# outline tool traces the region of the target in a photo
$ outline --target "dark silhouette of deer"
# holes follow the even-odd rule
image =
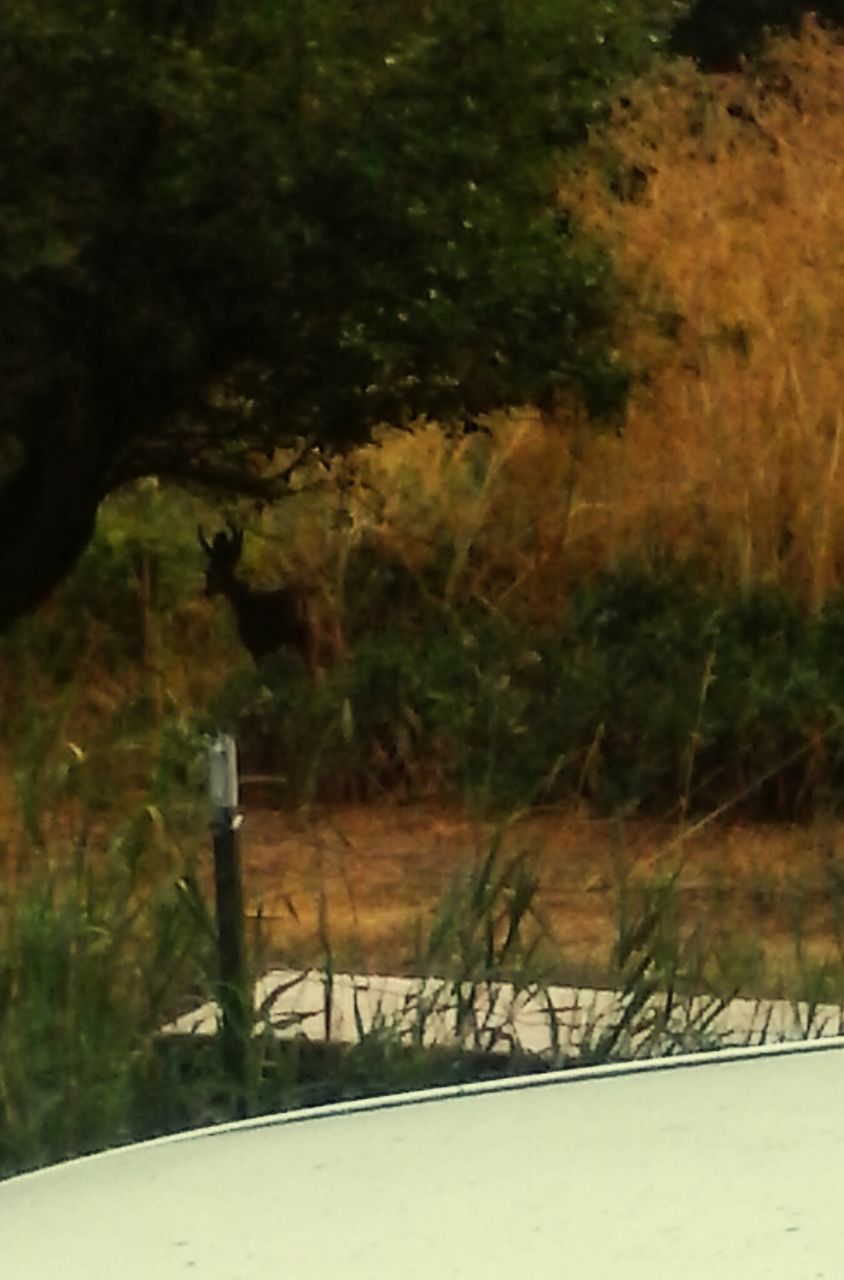
[[[291,649],[301,656],[312,679],[319,672],[318,635],[309,593],[302,587],[291,585],[272,590],[255,590],[243,581],[236,572],[243,546],[243,530],[229,523],[229,533],[220,531],[208,542],[201,527],[198,528],[199,541],[207,561],[205,594],[209,597],[223,594],[229,602],[235,615],[239,637],[256,662],[282,649]]]

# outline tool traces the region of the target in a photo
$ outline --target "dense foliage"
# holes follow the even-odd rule
[[[829,805],[844,775],[844,741],[839,710],[844,694],[833,654],[842,628],[842,600],[833,600],[814,620],[780,592],[757,591],[744,598],[724,600],[685,573],[657,577],[623,570],[579,593],[568,621],[551,632],[534,632],[469,611],[408,634],[392,626],[362,642],[353,659],[316,690],[306,687],[291,659],[267,666],[258,679],[245,669],[232,676],[213,704],[213,714],[236,727],[247,761],[282,775],[287,798],[368,799],[397,794],[410,798],[454,796],[495,812],[526,804],[568,804],[577,796],[605,814],[642,812],[677,818],[725,806],[734,813],[792,819]]]
[[[633,562],[575,588],[565,616],[543,626],[490,610],[464,594],[447,605],[442,601],[448,562],[403,577],[400,589],[375,552],[364,547],[348,560],[347,651],[317,683],[308,682],[300,655],[283,652],[254,667],[223,608],[212,635],[190,571],[191,513],[164,498],[145,507],[147,520],[173,521],[173,539],[147,546],[148,570],[141,572],[130,507],[123,503],[101,530],[52,612],[29,618],[2,647],[15,683],[0,688],[7,714],[5,741],[20,743],[22,726],[34,727],[32,705],[55,705],[66,731],[100,753],[106,788],[142,786],[149,764],[147,743],[176,732],[162,768],[174,777],[186,777],[192,759],[180,737],[224,726],[239,738],[244,772],[272,776],[272,801],[294,807],[314,801],[453,800],[495,814],[528,804],[586,802],[594,812],[690,817],[725,806],[730,813],[790,820],[833,807],[844,773],[844,685],[837,656],[844,627],[844,604],[838,592],[814,616],[784,590],[759,585],[744,593],[727,593],[698,566],[642,569]]]
[[[553,156],[582,135],[617,80],[643,64],[660,32],[653,5],[509,0],[353,5],[340,0],[196,5],[10,0],[0,10],[0,115],[7,122],[0,190],[0,383],[4,407],[0,454],[0,627],[34,604],[64,575],[88,541],[102,496],[130,478],[151,474],[218,487],[262,490],[261,460],[303,441],[332,449],[361,439],[376,422],[432,414],[450,418],[529,399],[550,405],[563,389],[579,389],[594,410],[617,407],[627,381],[610,345],[614,288],[608,260],[555,209]]]

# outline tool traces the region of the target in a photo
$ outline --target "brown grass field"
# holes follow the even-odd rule
[[[617,933],[618,896],[621,879],[641,888],[678,870],[677,897],[683,937],[696,936],[705,951],[748,992],[788,993],[805,967],[839,964],[844,940],[844,829],[703,823],[685,830],[639,821],[619,825],[573,814],[539,811],[509,824],[503,841],[503,852],[525,852],[534,860],[540,878],[539,915],[549,941],[546,953],[551,974],[559,981],[612,982],[612,952]],[[419,938],[455,877],[487,849],[492,828],[453,810],[431,807],[373,806],[340,808],[306,820],[267,809],[247,811],[242,843],[247,905],[269,928],[271,958],[295,964],[325,964],[324,936],[328,937],[335,969],[410,974],[418,971]],[[761,961],[754,980],[747,965]]]

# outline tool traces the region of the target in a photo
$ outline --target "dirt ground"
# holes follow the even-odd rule
[[[676,898],[685,936],[696,934],[707,952],[739,972],[753,956],[764,962],[766,994],[791,994],[793,980],[815,966],[835,967],[841,962],[844,932],[844,829],[837,827],[743,826],[706,823],[681,829],[638,820],[620,824],[559,812],[538,812],[508,825],[503,840],[504,855],[524,851],[534,860],[540,880],[538,903],[552,942],[548,948],[557,981],[607,981],[617,929],[621,884],[643,887],[677,870]],[[246,805],[242,849],[248,910],[261,916],[272,960],[323,963],[327,938],[334,967],[402,974],[418,972],[421,943],[442,895],[488,846],[494,828],[455,811],[433,806],[346,807],[304,817]]]

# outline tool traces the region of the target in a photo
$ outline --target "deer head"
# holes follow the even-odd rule
[[[205,592],[207,597],[223,594],[229,596],[236,581],[236,569],[241,557],[243,542],[243,530],[229,523],[229,533],[218,531],[209,544],[202,527],[198,525],[198,536],[200,545],[207,559]]]

